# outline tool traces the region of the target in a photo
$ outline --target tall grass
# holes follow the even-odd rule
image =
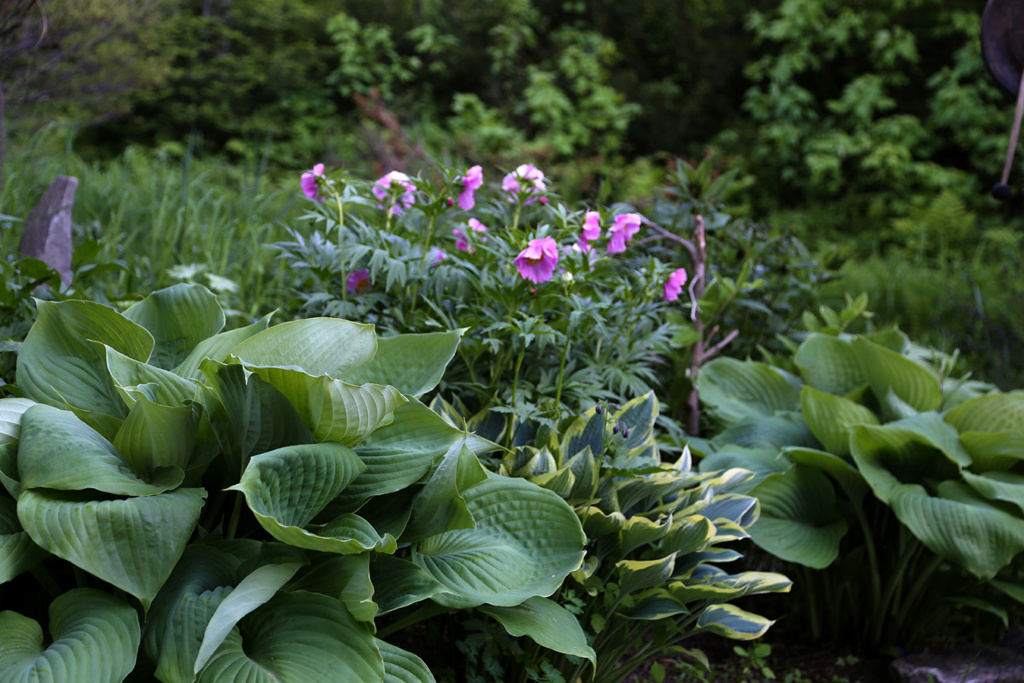
[[[291,283],[266,245],[286,237],[284,226],[301,211],[297,174],[277,178],[266,175],[266,158],[257,151],[241,163],[197,156],[191,143],[180,155],[132,147],[110,161],[85,160],[73,150],[73,131],[53,125],[23,139],[14,138],[8,143],[4,185],[0,195],[0,214],[23,220],[57,174],[75,176],[79,182],[73,209],[73,238],[76,245],[92,239],[101,243],[96,262],[122,262],[127,268],[104,281],[104,296],[113,300],[132,298],[185,279],[202,282],[221,292],[226,304],[242,318],[253,318],[275,308]],[[0,231],[0,246],[5,256],[16,252],[21,233],[21,222],[7,220]]]

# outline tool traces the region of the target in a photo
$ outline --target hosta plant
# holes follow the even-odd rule
[[[596,655],[595,682],[620,682],[638,668],[664,657],[681,658],[695,667],[708,667],[707,658],[697,649],[683,646],[688,639],[703,632],[741,640],[759,638],[773,622],[731,604],[739,597],[789,591],[791,582],[782,574],[750,571],[729,573],[719,565],[739,560],[741,554],[725,545],[747,537],[746,529],[759,517],[757,500],[735,492],[753,473],[739,468],[703,473],[691,472],[689,451],[673,464],[662,464],[655,436],[658,403],[652,392],[619,406],[594,408],[564,422],[558,431],[532,422],[520,426],[514,438],[515,449],[503,457],[499,470],[503,475],[527,480],[553,492],[571,504],[582,522],[588,539],[586,560],[545,604],[559,603],[576,612]],[[468,621],[461,649],[468,654],[469,680],[485,680],[483,669],[501,680],[589,680],[590,663],[577,655],[546,652],[537,643],[514,640],[522,632],[504,631],[488,621]],[[497,439],[505,421],[490,413],[468,418],[469,425]],[[433,406],[455,424],[465,424],[458,406],[435,399]],[[496,608],[479,608],[490,615]]]
[[[17,381],[22,397],[0,400],[0,579],[5,611],[0,612],[0,681],[113,682],[125,680],[196,681],[432,681],[422,658],[385,640],[386,631],[428,600],[435,611],[490,609],[498,620],[557,590],[566,576],[581,566],[585,540],[579,519],[559,495],[533,483],[488,471],[476,456],[496,446],[446,422],[416,399],[435,386],[460,341],[460,330],[378,339],[372,326],[333,319],[296,320],[273,326],[264,318],[245,328],[223,331],[224,315],[212,293],[198,285],[179,285],[156,292],[123,312],[89,301],[39,302],[38,318],[19,351]],[[516,618],[516,628],[561,651],[592,657],[572,615],[552,606],[566,625],[557,642],[536,633],[538,623]]]
[[[1024,550],[1024,393],[1000,392],[990,385],[950,378],[951,359],[913,344],[895,328],[858,334],[846,331],[867,305],[861,300],[842,313],[823,309],[824,323],[809,317],[811,331],[784,365],[721,358],[705,366],[699,379],[702,400],[721,428],[708,444],[702,469],[742,465],[758,472],[748,493],[760,499],[762,515],[749,531],[754,542],[777,557],[805,568],[800,586],[807,601],[810,634],[852,637],[869,646],[912,645],[932,618],[944,613],[953,601],[978,606],[1006,619],[1006,610],[997,603],[1008,595],[1024,600],[1024,590],[1003,579]],[[997,601],[983,599],[987,591],[1006,593]]]

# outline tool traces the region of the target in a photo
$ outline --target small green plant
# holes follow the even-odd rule
[[[747,648],[740,646],[734,646],[733,651],[745,661],[742,671],[748,678],[758,674],[767,680],[776,680],[776,676],[774,672],[768,664],[767,659],[771,656],[772,650],[771,646],[766,643],[757,643]]]

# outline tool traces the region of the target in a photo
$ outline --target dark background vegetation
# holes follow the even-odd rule
[[[135,235],[140,223],[172,226],[180,236],[216,225],[244,236],[257,275],[227,272],[240,259],[209,253],[211,244],[164,257],[151,256],[153,272],[197,263],[248,288],[278,280],[271,262],[250,253],[293,216],[297,174],[320,161],[370,177],[395,168],[427,173],[433,161],[482,164],[492,176],[527,160],[544,169],[566,198],[649,206],[672,158],[712,159],[717,170],[740,173],[727,199],[731,214],[797,237],[818,261],[843,275],[818,291],[823,304],[865,291],[880,322],[897,322],[915,338],[950,351],[960,347],[974,372],[1005,387],[1019,386],[1024,367],[1013,352],[1022,342],[1021,202],[998,203],[987,195],[1000,170],[1013,103],[989,78],[979,55],[979,0],[648,0],[641,3],[547,0],[0,0],[0,72],[7,151],[0,179],[12,187],[0,194],[0,214],[22,218],[56,172],[74,173],[84,180],[75,219],[85,238],[118,230]],[[202,226],[195,216],[206,205],[222,207]],[[118,192],[121,214],[104,208]]]

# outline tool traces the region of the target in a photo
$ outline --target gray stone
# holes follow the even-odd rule
[[[69,284],[72,277],[72,238],[71,234],[73,201],[78,182],[76,177],[58,176],[50,185],[35,208],[30,212],[25,222],[19,247],[19,251],[26,256],[41,260],[58,272],[63,282]]]
[[[948,651],[914,654],[895,661],[891,665],[902,683],[1024,683],[1024,653],[1001,647],[979,645],[971,647],[963,647]]]

